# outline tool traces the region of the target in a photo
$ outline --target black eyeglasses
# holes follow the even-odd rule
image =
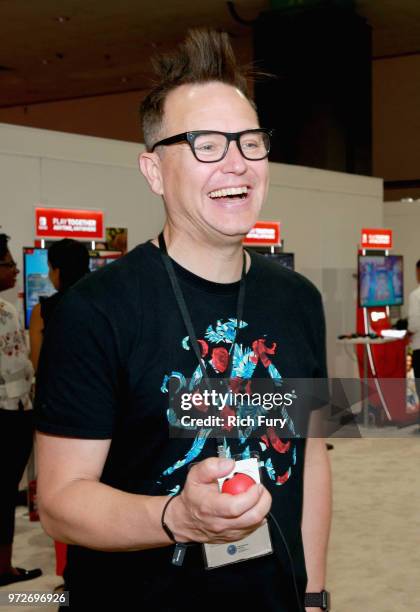
[[[260,128],[231,133],[203,130],[185,132],[162,140],[154,144],[151,150],[153,152],[157,146],[166,146],[187,141],[196,159],[201,162],[210,163],[217,162],[223,159],[226,155],[231,141],[236,141],[239,151],[246,160],[256,161],[264,159],[268,156],[270,149],[270,138],[273,134],[274,130]]]
[[[13,261],[10,261],[6,262],[0,262],[0,266],[11,268],[13,268],[17,267],[17,263]]]

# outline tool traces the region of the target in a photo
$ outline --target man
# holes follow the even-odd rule
[[[265,470],[264,486],[256,485],[236,497],[220,493],[216,481],[232,472],[233,460],[216,457],[216,441],[202,431],[194,439],[169,437],[169,422],[174,420],[168,405],[168,380],[178,380],[182,389],[192,377],[228,375],[233,356],[231,380],[252,382],[250,377],[325,377],[324,317],[319,293],[308,281],[256,255],[246,255],[244,271],[242,239],[256,221],[267,192],[269,133],[261,128],[225,33],[194,31],[174,55],[161,59],[158,68],[161,81],[141,105],[146,149],[140,156],[140,167],[152,191],[163,198],[167,216],[162,236],[133,250],[128,255],[70,290],[50,326],[41,357],[38,404],[39,503],[42,523],[48,534],[71,545],[65,579],[70,592],[71,609],[86,609],[86,601],[108,601],[112,594],[143,610],[231,610],[249,606],[250,591],[265,611],[297,612],[305,590],[318,593],[325,588],[325,562],[330,516],[330,477],[325,445],[318,439],[299,440],[283,443],[277,438],[230,440],[224,453],[233,456],[259,450]],[[235,543],[264,526],[270,508],[284,534],[291,560],[277,533],[272,532],[274,554],[206,570],[201,543]],[[166,265],[170,266],[191,320],[192,333],[179,306]],[[174,553],[173,541],[189,544],[182,565],[171,563]],[[244,310],[238,317],[238,293],[246,285]],[[164,257],[165,243],[171,260]]]
[[[33,579],[42,575],[41,569],[28,570],[12,566],[12,556],[15,522],[15,508],[19,484],[32,449],[33,435],[32,405],[30,396],[33,374],[32,366],[29,360],[24,333],[20,328],[15,308],[5,300],[0,299],[0,587]],[[0,292],[14,288],[19,270],[9,251],[8,244],[9,237],[3,232],[0,236]]]
[[[413,360],[412,360],[418,398],[420,398],[420,260],[418,260],[416,264],[416,278],[419,285],[417,288],[410,293],[409,300],[408,328],[412,335],[410,342],[413,352]]]

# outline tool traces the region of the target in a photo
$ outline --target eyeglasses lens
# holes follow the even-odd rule
[[[240,136],[240,147],[245,158],[252,160],[258,160],[266,157],[270,149],[270,136],[265,132],[246,132]]]
[[[225,135],[217,133],[199,134],[194,141],[194,151],[196,156],[200,161],[207,162],[219,161],[223,158],[227,149],[228,140]],[[257,160],[265,158],[269,152],[270,146],[269,134],[263,132],[244,132],[239,139],[239,144],[244,157],[251,160]]]
[[[197,136],[194,142],[194,150],[197,157],[200,161],[208,162],[220,160],[223,157],[227,143],[227,139],[223,134],[213,133],[210,133]]]

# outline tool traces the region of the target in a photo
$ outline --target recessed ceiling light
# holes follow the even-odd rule
[[[66,16],[58,16],[54,18],[54,20],[60,23],[65,23],[69,21],[70,19],[70,17]]]

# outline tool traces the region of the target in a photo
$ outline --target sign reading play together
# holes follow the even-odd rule
[[[280,222],[276,221],[262,221],[256,223],[252,229],[248,233],[243,242],[244,245],[255,246],[276,246],[280,245]]]
[[[100,240],[103,238],[104,226],[103,212],[98,210],[83,210],[54,208],[36,207],[36,236],[43,238],[69,238],[91,240]]]
[[[361,234],[361,248],[364,249],[375,249],[375,248],[384,250],[391,249],[393,244],[392,239],[392,229],[375,229],[369,228],[367,229],[362,229]]]

